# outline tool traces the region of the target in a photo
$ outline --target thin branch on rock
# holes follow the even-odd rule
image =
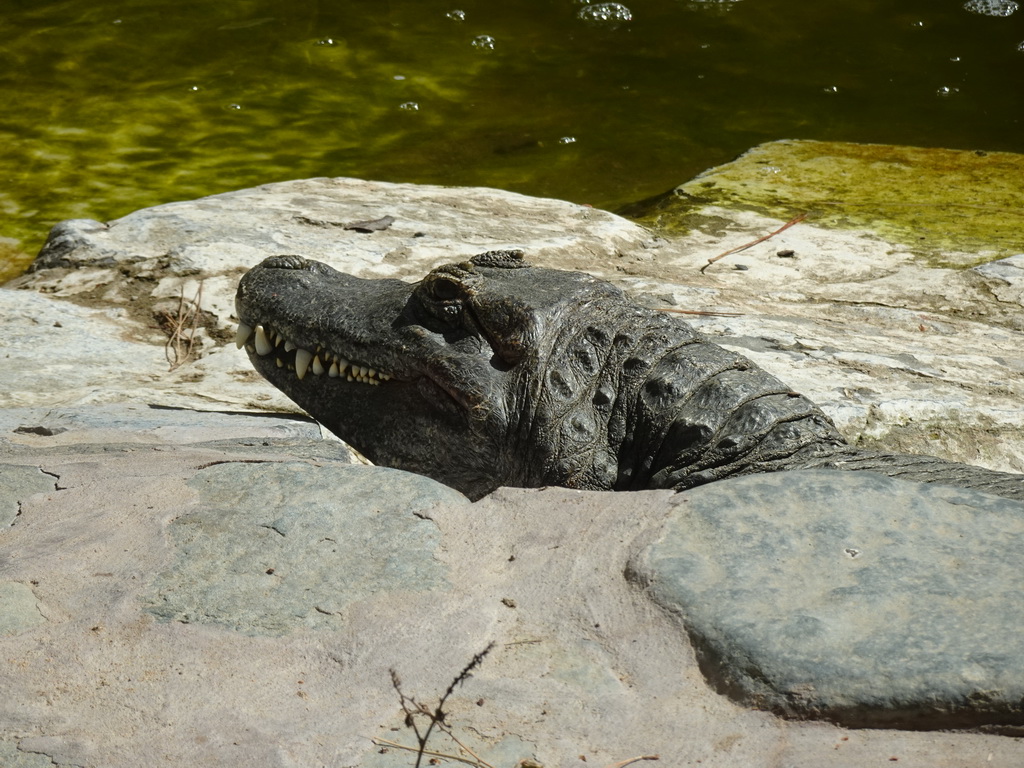
[[[170,366],[169,370],[173,371],[191,358],[196,344],[196,332],[199,324],[203,285],[201,280],[194,298],[186,302],[183,285],[180,289],[178,306],[174,315],[166,311],[159,313],[168,332],[168,340],[165,345],[165,356]]]
[[[477,768],[496,768],[487,762],[454,735],[446,720],[445,704],[456,688],[465,682],[496,644],[492,641],[481,652],[477,653],[453,680],[434,706],[428,706],[403,692],[400,678],[394,669],[389,670],[393,687],[398,695],[405,718],[405,725],[415,733],[417,747],[378,737],[371,739],[375,745],[400,749],[416,753],[415,768],[420,768],[424,757],[429,757],[432,764],[437,763],[437,759],[453,760]],[[446,734],[468,757],[426,749],[435,727]],[[606,768],[623,768],[639,761],[659,760],[659,755],[642,755],[606,766]],[[515,768],[543,768],[542,764],[531,758],[519,760]],[[428,720],[425,724],[421,722],[422,717]]]
[[[655,761],[660,760],[660,755],[642,755],[606,766],[605,768],[624,768],[629,765],[641,761]]]
[[[794,225],[806,219],[809,214],[803,213],[792,219],[788,222],[778,229],[766,235],[740,246],[727,251],[709,259],[707,263],[700,269],[700,273],[704,273],[706,269],[714,263],[729,255],[745,250],[755,245],[765,241],[779,234]]]
[[[690,315],[707,316],[734,317],[743,315],[743,313],[731,312],[709,311],[687,310],[671,308],[658,308],[658,311],[670,313]]]
[[[446,733],[463,749],[473,757],[473,761],[457,758],[461,761],[483,768],[495,768],[482,760],[452,735],[445,720],[446,714],[444,707],[448,699],[457,687],[471,677],[472,672],[484,659],[494,646],[492,641],[480,652],[474,655],[472,659],[452,681],[439,699],[436,706],[430,707],[415,700],[412,696],[408,696],[402,691],[400,678],[394,669],[389,670],[394,688],[399,697],[401,707],[405,715],[405,725],[414,731],[418,745],[415,768],[420,768],[428,742],[436,726]],[[424,727],[420,722],[420,717],[425,717],[428,722]]]
[[[389,740],[378,737],[376,737],[371,740],[375,745],[396,748],[428,756],[457,761],[479,768],[482,765],[488,765],[480,762],[474,755],[472,760],[456,755],[434,751],[426,750],[419,746],[412,746]]]

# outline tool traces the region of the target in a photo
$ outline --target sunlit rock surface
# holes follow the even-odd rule
[[[646,303],[669,310],[732,313],[720,316],[685,315],[684,319],[750,358],[823,406],[850,439],[1024,472],[1024,273],[1020,266],[1024,237],[1007,224],[1014,183],[1024,188],[1024,173],[1009,174],[1021,156],[806,142],[778,142],[762,146],[680,188],[728,188],[728,195],[698,199],[686,193],[644,207],[643,227],[611,214],[578,205],[485,189],[466,190],[338,179],[288,182],[140,211],[108,224],[77,219],[56,226],[32,273],[10,285],[89,307],[88,318],[108,317],[120,334],[104,329],[85,345],[76,319],[46,339],[62,347],[29,388],[0,380],[0,404],[46,404],[62,392],[62,402],[113,401],[142,390],[146,402],[178,406],[292,409],[287,400],[260,381],[231,345],[234,288],[240,273],[266,256],[295,252],[357,275],[417,280],[432,266],[494,248],[520,247],[539,265],[587,270],[619,282]],[[917,166],[947,169],[969,208],[922,202]],[[3,330],[20,338],[11,353],[24,360],[38,309],[4,291]],[[97,344],[114,346],[137,341],[140,365],[119,365],[116,375],[71,361],[90,354]],[[833,196],[883,196],[868,218],[837,217],[821,195],[831,168]],[[801,212],[811,216],[766,241],[700,269],[720,253],[772,233]],[[178,317],[193,345],[187,364],[168,372],[162,360],[186,356],[181,336],[163,350]],[[902,188],[913,216],[928,216],[927,228],[915,229],[918,219],[883,215],[882,202],[892,209]],[[902,221],[900,233],[921,232],[913,243],[867,227],[874,221]],[[376,232],[345,228],[390,216],[394,222]],[[762,177],[770,166],[787,182],[765,190]],[[935,194],[950,195],[950,187],[935,170]],[[196,323],[186,311],[196,299],[203,310]],[[987,247],[980,238],[989,221],[994,237]],[[54,306],[54,312],[81,315],[84,310]],[[954,159],[968,166],[954,173]],[[848,179],[864,180],[860,192]]]
[[[72,221],[57,225],[33,272],[0,290],[4,364],[0,371],[0,681],[0,764],[16,766],[261,765],[410,766],[411,753],[373,743],[375,737],[410,744],[389,669],[419,701],[434,702],[473,655],[494,640],[495,649],[445,706],[455,734],[491,764],[609,765],[639,755],[661,754],[662,764],[841,766],[918,762],[927,766],[1018,765],[1023,758],[1015,520],[1005,501],[920,494],[909,484],[853,490],[827,505],[794,474],[719,484],[685,493],[610,494],[504,489],[474,504],[430,480],[391,470],[354,466],[344,448],[255,375],[233,344],[232,294],[240,273],[267,256],[295,252],[361,275],[416,279],[437,264],[496,248],[523,248],[537,264],[597,272],[663,309],[723,313],[683,317],[821,403],[852,439],[1024,471],[1024,273],[1012,233],[980,250],[954,244],[938,256],[867,225],[818,219],[823,203],[772,210],[743,198],[684,201],[686,218],[678,227],[649,207],[643,225],[591,208],[488,190],[425,187],[313,178],[140,211],[115,222]],[[857,567],[877,590],[846,590],[845,617],[866,612],[854,645],[820,590],[830,531],[858,539],[836,567]],[[768,240],[699,270],[718,254],[777,230],[809,209],[813,215]],[[883,603],[919,617],[918,624],[867,616]],[[674,565],[687,558],[703,558],[703,579],[683,579]],[[995,199],[979,180],[968,180],[964,200]],[[787,157],[789,142],[753,149],[752,174],[773,147]],[[893,502],[872,525],[870,493]],[[722,627],[718,649],[697,638]],[[814,158],[779,167],[789,178]],[[943,227],[953,233],[963,216],[954,210]],[[706,519],[690,538],[687,515]],[[445,736],[430,747],[457,753]],[[856,149],[822,144],[818,154]],[[971,733],[928,732],[962,725]]]

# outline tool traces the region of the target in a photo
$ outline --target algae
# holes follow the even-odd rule
[[[752,210],[784,221],[807,212],[809,221],[821,227],[866,230],[925,259],[930,266],[964,268],[1024,252],[1024,154],[801,140],[782,140],[757,146],[732,162],[707,171],[660,198],[654,198],[626,211],[660,232],[679,233],[696,229],[721,233],[721,219],[712,212],[717,208]]]

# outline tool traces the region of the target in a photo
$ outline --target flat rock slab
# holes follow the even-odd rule
[[[76,445],[118,442],[137,443],[189,443],[227,441],[247,438],[250,445],[259,446],[263,440],[309,442],[328,436],[311,418],[290,414],[265,414],[249,412],[214,411],[156,406],[140,403],[96,404],[89,405],[11,408],[0,409],[0,449],[21,450],[45,445],[48,450],[71,449]],[[340,442],[334,440],[335,459],[344,456]]]
[[[284,462],[247,464],[223,463],[201,469],[188,483],[199,495],[196,510],[175,519],[169,527],[175,561],[153,581],[146,609],[162,620],[219,625],[250,634],[281,634],[301,628],[328,628],[343,621],[348,607],[379,592],[442,590],[446,577],[434,554],[440,539],[435,525],[421,515],[434,505],[468,503],[460,494],[427,478],[385,468],[346,465],[311,468],[307,463]]]
[[[244,355],[233,350],[233,296],[240,274],[269,255],[300,254],[363,277],[421,278],[430,268],[492,249],[521,248],[540,266],[588,271],[617,282],[650,306],[687,312],[726,312],[683,318],[719,342],[743,354],[819,404],[849,438],[870,447],[925,453],[1005,471],[1024,472],[1024,240],[1011,225],[1014,201],[1023,195],[1019,156],[785,140],[756,147],[740,159],[687,183],[637,223],[601,210],[488,189],[459,189],[343,179],[313,179],[285,182],[137,211],[115,221],[72,220],[57,224],[30,273],[0,291],[0,331],[14,341],[10,365],[0,370],[0,406],[39,406],[134,399],[167,406],[295,411],[289,401],[255,375]],[[769,234],[800,211],[812,215],[798,225],[700,271],[711,257]],[[958,202],[926,197],[949,181],[915,182],[955,167]],[[36,368],[28,379],[11,368]],[[44,363],[34,362],[38,350],[49,350]],[[833,196],[851,204],[839,209]]]
[[[613,279],[653,307],[739,313],[685,318],[818,401],[854,440],[1024,471],[1024,268],[1012,241],[982,253],[956,243],[939,258],[893,236],[813,217],[700,273],[708,258],[778,229],[791,212],[736,200],[687,197],[688,226],[649,229],[608,212],[494,191],[313,178],[143,210],[113,222],[71,221],[56,227],[33,272],[0,291],[0,330],[6,342],[0,374],[0,682],[0,765],[128,767],[143,765],[408,766],[410,753],[372,743],[373,736],[410,743],[389,670],[400,673],[405,691],[429,703],[489,641],[495,650],[447,705],[457,733],[496,767],[533,757],[546,765],[603,765],[654,752],[667,764],[753,768],[888,765],[1016,767],[1024,763],[1024,741],[1003,735],[852,728],[851,724],[997,727],[1006,735],[1020,719],[1012,698],[1019,687],[1019,578],[1003,555],[1019,536],[1016,518],[975,498],[935,496],[901,506],[899,521],[872,526],[848,507],[865,490],[832,505],[800,485],[746,498],[750,539],[737,539],[727,514],[697,526],[698,552],[681,530],[671,548],[664,543],[686,508],[672,493],[590,494],[557,489],[500,491],[474,504],[423,478],[355,465],[337,443],[257,376],[233,346],[233,293],[240,273],[267,256],[297,252],[355,274],[416,280],[434,265],[495,248],[518,247],[543,266],[586,270]],[[852,154],[842,145],[815,148],[803,159],[782,144],[755,149],[743,168],[763,176],[765,153],[787,158],[782,170],[799,198],[799,174],[822,171],[813,154]],[[990,549],[963,563],[955,533],[975,513]],[[858,554],[831,566],[863,579],[823,585],[829,535]],[[704,581],[673,579],[671,567],[654,568],[654,552],[706,571]],[[782,502],[820,505],[823,525],[800,526]],[[866,607],[901,612],[917,635],[885,625]],[[697,621],[731,635],[717,645],[695,640]],[[715,586],[709,572],[729,562],[739,583]],[[710,562],[707,538],[717,529],[725,561]],[[882,176],[907,178],[902,165],[875,164]],[[843,722],[785,720],[768,710]],[[912,669],[886,663],[903,646]],[[837,629],[850,614],[864,619],[847,634]],[[772,552],[794,551],[787,563],[771,563]],[[431,746],[454,753],[458,746],[441,738]],[[940,227],[956,229],[959,208]]]
[[[854,726],[953,728],[998,723],[1024,724],[1024,574],[1019,561],[1024,542],[1024,504],[973,491],[901,481],[867,472],[808,471],[751,476],[716,483],[679,494],[661,535],[634,563],[633,576],[648,586],[656,601],[678,615],[688,631],[710,681],[716,688],[752,705],[799,717],[823,717]]]
[[[24,584],[16,582],[0,582],[0,636],[14,634],[28,628],[45,623],[45,619],[39,609],[39,605],[30,587]]]
[[[38,492],[51,491],[55,489],[54,478],[45,474],[38,467],[22,466],[0,466],[0,486],[6,489],[6,493],[0,497],[0,530],[13,524],[20,513],[19,499]]]
[[[163,410],[148,415],[150,431],[161,415],[177,428],[172,442],[44,444],[83,433],[100,435],[100,414],[59,434],[5,447],[3,494],[22,510],[12,525],[0,529],[0,603],[19,623],[0,635],[0,765],[131,768],[143,765],[361,766],[387,768],[412,765],[411,754],[372,739],[411,744],[389,670],[398,672],[404,692],[430,705],[472,656],[494,641],[493,651],[445,706],[455,734],[492,765],[513,766],[527,758],[552,766],[582,763],[604,766],[639,755],[659,754],[663,764],[758,768],[900,764],[944,768],[976,764],[1015,768],[1024,756],[1024,742],[1004,735],[851,729],[820,722],[792,722],[740,704],[712,689],[674,606],[668,611],[637,584],[637,563],[662,531],[669,530],[691,503],[667,491],[619,494],[503,489],[474,504],[422,477],[384,469],[345,465],[320,457],[298,460],[296,447],[272,442],[254,453],[249,439],[189,443],[186,412]],[[781,601],[774,611],[751,612],[769,634],[786,625]],[[851,536],[865,553],[844,563],[856,567],[876,556],[874,538]],[[990,666],[974,682],[980,691],[1005,683]],[[445,737],[430,741],[433,749],[457,754],[457,746]],[[21,483],[34,472],[47,479],[41,486]],[[111,424],[132,414],[108,408]],[[686,557],[694,543],[685,540],[674,553]],[[203,414],[192,414],[204,439]]]

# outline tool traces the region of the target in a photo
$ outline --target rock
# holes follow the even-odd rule
[[[634,286],[685,308],[725,309],[743,314],[737,318],[688,319],[818,402],[847,434],[865,445],[934,454],[1011,471],[1024,472],[1024,453],[1012,433],[1023,435],[1024,361],[1016,352],[1024,347],[1020,284],[1007,279],[1024,244],[1019,226],[1006,214],[1024,194],[1024,155],[810,141],[776,141],[757,146],[732,162],[709,170],[666,195],[630,208],[631,214],[666,237],[657,253],[657,274],[638,269]],[[773,232],[800,213],[809,217],[766,241],[716,262],[699,278],[693,270],[719,254]],[[996,445],[975,442],[970,434],[993,433],[1003,432]],[[730,267],[739,262],[750,269],[739,273]]]
[[[330,179],[287,182],[139,211],[108,224],[76,219],[57,226],[31,272],[0,291],[0,310],[21,351],[59,339],[35,321],[43,306],[22,309],[27,291],[41,291],[103,313],[76,312],[96,329],[70,332],[52,367],[60,376],[40,372],[40,391],[0,379],[18,405],[47,404],[62,390],[65,404],[144,397],[152,405],[294,412],[292,403],[261,381],[232,347],[234,287],[241,272],[269,255],[299,253],[355,274],[417,279],[436,264],[494,248],[519,247],[544,266],[587,270],[621,283],[645,302],[670,310],[732,312],[736,317],[688,315],[683,318],[761,365],[822,406],[849,438],[866,446],[932,454],[1006,471],[1024,472],[1024,329],[1012,255],[976,268],[1024,244],[1001,217],[988,247],[980,237],[987,214],[972,206],[971,228],[963,240],[936,239],[934,248],[902,240],[921,220],[886,229],[890,216],[827,216],[829,197],[807,197],[826,174],[838,170],[887,196],[891,187],[910,184],[907,167],[961,167],[963,206],[1024,194],[1001,169],[1014,168],[1019,157],[811,142],[776,142],[756,148],[735,163],[708,172],[642,219],[654,232],[612,214],[573,204],[500,192]],[[714,255],[775,231],[792,212],[811,209],[815,215],[754,247],[699,271]],[[780,169],[765,191],[751,192],[751,204],[735,204],[742,179],[761,179],[772,166]],[[136,360],[113,366],[89,365],[99,339],[110,340],[112,362],[136,349]],[[960,208],[922,203],[914,208],[934,232],[936,217]],[[388,216],[395,220],[386,230],[361,232],[345,227]],[[697,197],[691,190],[711,182],[729,195]],[[176,345],[167,336],[181,319]],[[749,269],[741,273],[730,268],[741,259]],[[940,228],[956,232],[962,218]],[[193,331],[191,307],[200,308]],[[115,337],[104,316],[120,331]]]
[[[13,524],[20,513],[19,500],[35,493],[42,493],[55,490],[54,479],[35,467],[5,466],[0,466],[0,484],[9,491],[0,500],[0,532]],[[15,430],[3,430],[6,432]]]
[[[797,547],[833,530],[859,531],[863,552],[851,564],[878,579],[897,572],[905,595],[922,579],[946,579],[953,594],[985,597],[957,610],[977,626],[955,626],[951,594],[930,594],[905,608],[937,634],[935,659],[913,654],[916,625],[879,627],[878,643],[919,663],[868,692],[867,674],[899,667],[862,641],[863,670],[846,656],[845,638],[777,610],[787,600],[807,617],[828,620],[815,564],[828,558],[812,549],[788,566],[808,578],[786,582],[773,611],[748,608],[767,636],[754,637],[729,604],[684,604],[695,584],[672,582],[671,556],[699,558],[677,534],[684,506],[671,492],[611,494],[505,489],[473,504],[430,480],[350,463],[341,446],[258,379],[231,343],[236,276],[264,256],[297,252],[361,274],[416,279],[431,266],[492,248],[522,247],[541,264],[603,273],[662,308],[737,311],[744,315],[686,317],[821,402],[854,438],[1012,469],[1024,469],[1021,337],[1014,254],[930,261],[876,235],[803,223],[742,254],[747,271],[733,271],[733,256],[700,273],[709,257],[782,226],[769,212],[726,207],[688,232],[651,231],[609,213],[499,192],[322,179],[282,183],[138,212],[115,222],[71,221],[57,226],[34,271],[0,291],[4,363],[0,370],[0,612],[0,690],[0,764],[23,766],[254,765],[410,766],[412,754],[370,739],[410,742],[391,672],[417,701],[434,704],[470,659],[494,640],[494,649],[444,706],[455,734],[491,764],[606,765],[655,752],[672,765],[858,767],[897,760],[942,768],[972,764],[1017,765],[1024,754],[1021,719],[1011,700],[1020,684],[1014,573],[1001,560],[1019,526],[998,504],[935,491],[923,503],[947,524],[936,530],[916,502],[898,510],[911,529],[875,526],[847,505],[820,506],[832,528],[801,528],[782,501],[807,499],[811,491],[784,475],[748,525]],[[680,622],[724,622],[730,632],[715,656],[696,652]],[[723,696],[708,683],[749,650],[768,671],[754,683],[742,676]],[[966,636],[1005,664],[956,665]],[[895,724],[924,728],[968,725],[978,732],[950,734],[847,727]],[[907,554],[904,562],[875,567],[867,558],[876,549]],[[983,536],[959,543],[970,503]],[[947,578],[954,545],[977,555]],[[789,696],[811,670],[818,698]],[[795,718],[824,715],[847,725],[782,720],[759,705]],[[886,591],[864,589],[864,604],[886,609]],[[754,551],[749,566],[771,571],[766,551]],[[743,541],[717,543],[734,564]],[[430,747],[456,753],[460,747],[441,736]],[[391,217],[388,228],[345,229]],[[807,660],[819,640],[830,658]],[[700,596],[728,589],[705,581]]]
[[[773,141],[754,147],[732,162],[711,169],[680,185],[670,194],[632,209],[654,225],[673,231],[705,229],[717,216],[719,227],[734,228],[730,209],[741,208],[767,213],[785,221],[800,213],[809,213],[814,225],[838,232],[870,232],[922,262],[948,266],[972,266],[980,260],[990,261],[1015,254],[1021,246],[1019,224],[1005,213],[1016,209],[1024,177],[1024,155],[1005,152],[988,152],[802,140]],[[876,265],[836,264],[843,273]],[[792,247],[798,258],[808,252]],[[906,258],[903,253],[893,254],[898,259]]]
[[[173,564],[154,579],[146,609],[163,621],[223,626],[247,634],[280,634],[300,628],[329,629],[342,623],[350,606],[379,592],[444,590],[446,580],[434,553],[439,543],[438,529],[424,516],[433,505],[469,503],[458,493],[424,477],[385,468],[282,463],[219,464],[199,470],[188,484],[198,492],[197,509],[175,519],[168,528],[175,554]]]
[[[748,704],[799,717],[824,717],[853,727],[956,728],[997,723],[1024,724],[1024,638],[1019,629],[1024,611],[1024,582],[1019,553],[1024,544],[1024,504],[972,491],[905,482],[873,474],[815,471],[749,476],[715,483],[677,495],[662,532],[631,565],[632,578],[646,586],[657,602],[680,617],[715,688]]]
[[[312,419],[286,414],[263,414],[252,412],[221,412],[123,403],[44,408],[0,408],[0,449],[17,450],[43,445],[51,452],[82,450],[88,445],[118,443],[132,444],[193,443],[231,443],[245,438],[254,450],[271,442],[308,445],[324,439],[331,445],[329,456],[335,460],[346,458],[339,442],[323,432]],[[53,479],[49,477],[49,490],[53,490]]]
[[[404,692],[430,705],[489,641],[497,646],[445,705],[452,732],[493,765],[512,765],[528,757],[549,766],[580,762],[602,766],[647,753],[678,764],[715,762],[728,768],[765,768],[779,764],[857,767],[894,758],[943,768],[983,762],[1012,766],[1024,752],[1021,740],[1009,736],[856,729],[783,721],[771,714],[737,705],[709,686],[678,617],[656,605],[634,579],[643,552],[678,519],[683,505],[670,491],[602,495],[558,489],[503,489],[473,505],[425,479],[377,468],[339,466],[321,458],[300,462],[288,445],[248,446],[250,439],[192,442],[183,428],[161,443],[156,417],[180,426],[189,412],[159,410],[149,415],[152,443],[68,443],[58,452],[42,443],[73,438],[78,427],[6,450],[6,464],[44,470],[60,491],[21,495],[23,513],[0,537],[0,579],[30,588],[46,620],[1,638],[0,760],[17,766],[46,754],[58,765],[133,767],[163,760],[170,765],[356,765],[389,768],[411,765],[410,753],[373,744],[374,737],[410,744],[389,669],[397,671]],[[108,407],[111,423],[123,423],[133,412]],[[443,736],[430,745],[448,753],[459,749]],[[323,552],[325,535],[337,539],[338,552]],[[98,440],[99,418],[82,429]],[[872,558],[870,535],[860,558]],[[398,579],[375,580],[393,568]]]
[[[0,289],[0,330],[6,342],[0,380],[2,405],[8,408],[22,405],[107,402],[123,400],[145,390],[167,365],[160,345],[139,343],[124,338],[131,327],[123,309],[116,306],[93,309],[27,291],[15,292]],[[45,349],[45,361],[40,359],[40,349]]]
[[[1015,303],[1024,306],[1024,253],[1022,253],[973,267],[973,271],[986,279],[992,293],[1002,302]]]
[[[16,582],[0,582],[0,636],[14,634],[45,622],[36,599],[30,587]]]

